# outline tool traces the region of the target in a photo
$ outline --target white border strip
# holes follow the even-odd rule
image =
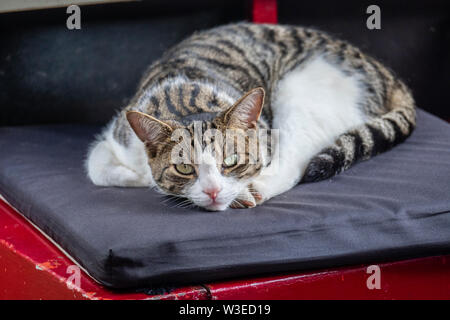
[[[67,7],[71,5],[91,5],[111,3],[137,1],[135,0],[0,0],[0,13],[13,12],[25,11],[45,9],[55,8],[62,7]]]

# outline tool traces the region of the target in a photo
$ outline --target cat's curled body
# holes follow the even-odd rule
[[[153,186],[164,193],[187,198],[194,204],[212,210],[222,210],[228,207],[251,207],[292,188],[300,181],[310,182],[327,178],[349,167],[358,160],[364,160],[388,149],[408,137],[415,127],[415,110],[414,101],[407,87],[384,66],[345,41],[339,40],[317,30],[299,27],[240,23],[224,26],[194,34],[168,51],[148,69],[135,96],[126,108],[116,116],[90,150],[86,164],[89,178],[97,185],[110,186]],[[199,163],[179,170],[170,160],[170,152],[174,145],[169,136],[175,128],[184,128],[194,133],[194,121],[200,121],[203,132],[211,127],[220,130],[232,127],[257,129],[270,128],[279,130],[279,141],[272,159],[279,159],[276,166],[267,158],[252,164],[225,166],[215,161],[214,155],[204,151]]]

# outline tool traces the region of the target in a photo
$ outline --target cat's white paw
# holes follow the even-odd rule
[[[150,170],[141,170],[138,172],[122,164],[118,159],[114,152],[114,146],[111,146],[106,140],[97,142],[90,152],[86,164],[88,177],[90,178],[95,185],[102,186],[134,187],[147,187],[152,185],[153,181]]]
[[[127,187],[131,186],[141,186],[140,179],[140,178],[137,173],[126,167],[119,165],[117,166],[116,166],[111,169],[109,179],[110,179],[112,183],[118,186],[123,186]]]
[[[272,191],[273,191],[271,187],[272,186],[273,182],[273,178],[269,177],[263,177],[259,176],[252,184],[252,192],[258,195],[256,203],[261,204],[269,199],[274,196]],[[272,180],[272,184],[271,183]]]
[[[230,207],[235,209],[252,208],[262,203],[263,202],[261,194],[256,190],[252,184],[251,183],[248,187],[243,190],[233,202],[230,206]]]
[[[92,181],[95,185],[102,186],[107,186],[130,187],[145,187],[150,186],[151,182],[150,177],[142,176],[139,175],[134,171],[124,166],[120,165],[116,165],[110,167],[107,174],[91,174],[90,177]]]
[[[253,195],[251,191],[250,192],[251,188],[250,186],[246,188],[236,197],[236,198],[232,203],[229,208],[238,209],[251,208],[256,206],[256,200]]]

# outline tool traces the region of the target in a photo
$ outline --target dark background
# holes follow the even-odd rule
[[[122,108],[133,95],[142,73],[150,63],[160,56],[165,49],[195,31],[221,24],[246,20],[250,19],[251,1],[209,1],[203,0],[177,1],[158,1],[115,4],[81,7],[81,30],[67,30],[66,25],[66,8],[14,13],[0,14],[0,125],[12,125],[65,122],[104,123],[110,119],[115,110]],[[279,23],[314,26],[348,40],[379,59],[394,70],[413,90],[418,106],[445,119],[450,119],[450,1],[444,0],[414,1],[367,1],[355,0],[341,1],[321,0],[295,1],[279,0]],[[374,3],[381,7],[382,30],[367,30],[366,25],[366,7]]]

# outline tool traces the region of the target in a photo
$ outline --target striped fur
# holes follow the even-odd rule
[[[335,144],[326,148],[312,159],[305,171],[302,182],[312,182],[322,180],[330,177],[348,168],[359,160],[366,160],[378,154],[388,150],[397,144],[403,142],[411,133],[415,126],[416,116],[413,99],[409,91],[403,83],[399,81],[393,88],[389,97],[386,102],[391,110],[386,113],[373,119],[367,123],[348,132],[344,133],[337,138]]]
[[[150,156],[147,149],[152,178],[130,183],[119,179],[115,183],[113,178],[103,179],[108,172],[98,173],[96,163],[117,163],[140,176],[150,174],[145,170],[133,167],[138,160],[128,161],[123,154],[135,152],[141,153],[136,137],[126,118],[127,112],[136,111],[149,115],[176,127],[183,127],[191,131],[194,120],[201,120],[205,128],[217,128],[221,130],[226,127],[223,116],[236,101],[247,92],[256,87],[264,88],[266,97],[258,123],[258,128],[270,128],[277,110],[273,109],[281,81],[295,70],[300,70],[319,57],[340,70],[345,77],[357,79],[364,96],[358,103],[358,109],[367,121],[335,137],[335,143],[324,147],[322,151],[308,159],[309,164],[304,166],[295,181],[310,182],[328,178],[348,168],[359,160],[365,160],[396,145],[410,135],[415,125],[415,110],[414,101],[408,88],[379,62],[348,43],[317,30],[294,26],[239,24],[228,25],[196,33],[169,50],[147,70],[134,97],[126,108],[113,119],[97,146],[106,141],[110,144],[115,144],[114,148],[105,145],[106,149],[120,148],[113,156],[114,161],[95,161],[96,147],[92,149],[87,163],[88,173],[94,183],[106,185],[140,185],[153,184],[165,193],[183,196],[188,185],[193,184],[195,177],[190,179],[171,172],[168,154],[172,145],[166,141]],[[252,170],[234,173],[238,179],[249,181],[261,172],[261,163]],[[267,200],[267,197],[257,195],[254,202],[261,198]],[[248,193],[246,188],[243,192],[248,201]]]

